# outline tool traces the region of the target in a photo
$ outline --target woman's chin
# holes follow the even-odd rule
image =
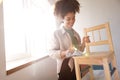
[[[69,26],[69,28],[72,28],[72,26]]]

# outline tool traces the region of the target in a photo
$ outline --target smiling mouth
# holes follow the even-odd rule
[[[73,26],[73,24],[70,24],[70,26]]]

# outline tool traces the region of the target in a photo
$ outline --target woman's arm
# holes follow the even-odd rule
[[[61,56],[60,44],[57,38],[57,31],[55,31],[51,38],[51,39],[49,43],[49,56],[53,58],[54,59],[60,59],[62,55]]]
[[[83,36],[82,42],[80,47],[80,51],[82,51],[83,52],[85,48],[86,45],[85,44],[90,42],[89,36],[85,36],[84,38]]]

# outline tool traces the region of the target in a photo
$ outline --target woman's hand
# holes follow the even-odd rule
[[[69,56],[73,54],[75,50],[73,47],[70,47],[68,50],[64,51],[61,52],[61,58],[64,58]]]
[[[83,36],[83,43],[89,43],[90,41],[89,36],[85,36],[84,38]]]
[[[73,54],[75,50],[73,46],[68,49],[68,53],[69,53]]]

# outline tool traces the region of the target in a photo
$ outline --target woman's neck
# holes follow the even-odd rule
[[[65,26],[64,26],[65,29],[69,30],[73,29]]]

